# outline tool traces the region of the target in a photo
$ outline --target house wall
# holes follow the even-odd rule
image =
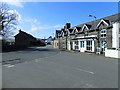
[[[104,51],[105,53],[105,48],[107,47],[109,47],[107,48],[112,47],[112,28],[109,28],[108,30],[108,26],[104,23],[102,22],[99,27],[98,29],[99,33],[98,31],[99,36],[98,34],[99,44],[97,41],[98,47],[100,47],[103,53]],[[101,37],[101,30],[102,30],[105,29],[106,31],[106,37],[104,38]],[[103,46],[102,41],[106,41],[106,45]]]
[[[112,35],[112,43],[113,41],[112,46],[114,48],[119,48],[119,46],[120,40],[119,42],[120,34],[119,30],[120,28],[120,23],[119,22],[115,22],[114,24],[113,22]]]
[[[120,58],[120,51],[118,50],[111,50],[106,48],[105,53],[106,58],[107,57]]]
[[[29,46],[31,45],[31,42],[35,42],[35,39],[33,39],[22,33],[19,33],[15,38],[15,43],[16,45]]]
[[[112,29],[107,29],[107,38],[106,36],[107,46],[108,48],[112,47]]]
[[[76,36],[72,34],[71,36],[70,34],[70,40],[71,46],[71,50],[74,50],[74,40],[73,40],[75,37]]]
[[[71,39],[69,34],[67,37],[67,50],[71,50]]]
[[[22,34],[19,34],[19,35],[15,37],[15,44],[18,45],[28,46],[30,43],[28,38]],[[27,41],[27,39],[28,39],[28,40]]]
[[[54,40],[53,43],[53,47],[57,49],[59,48],[59,40],[57,39],[58,40]]]
[[[59,49],[62,49],[62,41],[63,43],[62,37],[59,37]]]

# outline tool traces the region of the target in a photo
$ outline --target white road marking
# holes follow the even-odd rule
[[[16,66],[14,65],[10,65],[6,68],[10,68]]]
[[[8,68],[14,67],[16,65],[7,64],[2,66],[6,66]]]
[[[5,64],[7,65],[2,65],[7,67],[12,64]]]
[[[96,74],[94,72],[88,71],[83,69],[77,68],[76,67],[77,70],[85,72],[92,74]]]

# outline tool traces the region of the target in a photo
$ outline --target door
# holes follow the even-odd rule
[[[105,52],[105,49],[107,45],[107,42],[105,41],[101,41],[101,51],[104,52]]]

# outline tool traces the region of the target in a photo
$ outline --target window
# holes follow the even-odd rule
[[[78,41],[75,41],[75,44],[78,45]]]
[[[76,39],[75,44],[75,50],[79,49],[78,45],[78,41]]]
[[[88,51],[92,51],[92,41],[86,41],[86,48]]]
[[[84,46],[84,41],[80,41],[80,47],[83,48]]]
[[[77,46],[75,46],[75,50],[79,49],[79,47]]]
[[[85,36],[88,36],[88,32],[86,30],[85,32]]]
[[[106,29],[103,29],[103,31],[102,29],[100,33],[101,37],[102,38],[106,38],[106,31],[107,33]]]

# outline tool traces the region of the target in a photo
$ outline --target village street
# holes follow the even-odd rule
[[[13,52],[3,53],[3,65],[2,70],[3,88],[117,88],[118,86],[118,59],[106,58],[103,56],[94,55],[82,53],[77,53],[62,51],[57,50],[53,49],[50,47],[38,47],[36,48],[31,48],[26,50]]]

